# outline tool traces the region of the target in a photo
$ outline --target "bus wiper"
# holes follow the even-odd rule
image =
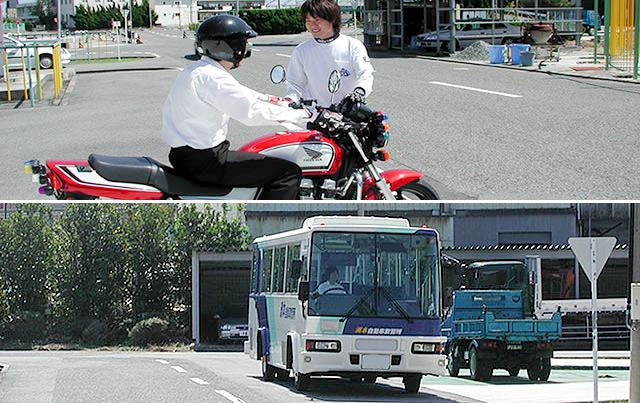
[[[363,297],[358,300],[355,304],[340,320],[340,323],[344,321],[349,317],[358,309],[361,307],[364,307],[373,314],[377,313],[369,306],[364,305],[369,297],[376,291],[377,287],[377,286],[374,285]]]
[[[413,321],[406,311],[400,305],[397,301],[384,287],[379,287],[382,291],[383,296],[389,301],[394,309],[409,323],[413,323]]]

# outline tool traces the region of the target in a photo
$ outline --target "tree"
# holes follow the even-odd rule
[[[126,300],[131,301],[132,315],[134,322],[138,321],[142,313],[165,313],[169,311],[172,305],[170,289],[172,284],[175,280],[175,275],[169,257],[172,240],[168,237],[169,229],[175,218],[177,206],[172,204],[128,204],[123,207],[123,230],[126,240],[126,253],[127,261],[125,274],[126,294]]]
[[[48,305],[49,277],[54,263],[53,256],[54,234],[51,227],[52,216],[50,208],[42,204],[22,204],[17,206],[17,211],[8,218],[0,223],[0,290],[4,295],[6,307],[10,313],[16,313],[22,311],[44,312]]]
[[[57,311],[58,315],[76,318],[99,318],[108,324],[112,324],[122,316],[121,305],[123,298],[126,261],[125,246],[126,237],[122,228],[122,217],[119,206],[114,204],[70,204],[65,210],[59,221],[60,232],[63,236],[60,246],[60,257],[61,263],[56,274],[60,303]]]
[[[57,14],[56,3],[55,5],[54,0],[38,0],[36,4],[37,15],[39,19],[39,23],[46,26],[48,30],[53,30],[58,26],[54,19],[56,18]]]

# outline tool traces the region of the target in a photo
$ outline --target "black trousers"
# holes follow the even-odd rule
[[[171,149],[169,159],[174,168],[186,176],[198,182],[211,183],[234,187],[263,187],[260,199],[283,200],[293,200],[297,199],[302,172],[299,166],[287,160],[265,156],[261,154],[229,150],[229,142],[225,141],[216,147],[207,149],[196,149],[186,146]]]

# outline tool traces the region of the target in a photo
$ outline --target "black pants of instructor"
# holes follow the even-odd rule
[[[234,187],[262,187],[263,191],[260,198],[265,199],[296,200],[302,174],[299,166],[289,161],[254,153],[229,150],[229,142],[225,141],[217,146],[209,149],[196,149],[186,146],[171,149],[169,159],[174,168],[181,172],[186,176],[199,182],[217,184]]]

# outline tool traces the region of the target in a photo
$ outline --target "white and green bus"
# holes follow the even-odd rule
[[[441,277],[438,232],[432,229],[410,227],[408,220],[396,218],[329,216],[307,218],[301,229],[258,238],[253,243],[253,261],[250,284],[249,317],[249,337],[243,348],[251,358],[261,360],[263,380],[288,379],[292,372],[295,388],[305,390],[314,376],[339,376],[360,382],[374,382],[379,377],[402,377],[407,393],[415,393],[419,390],[422,374],[444,375],[445,365],[443,346],[446,340],[440,333],[441,301]]]

